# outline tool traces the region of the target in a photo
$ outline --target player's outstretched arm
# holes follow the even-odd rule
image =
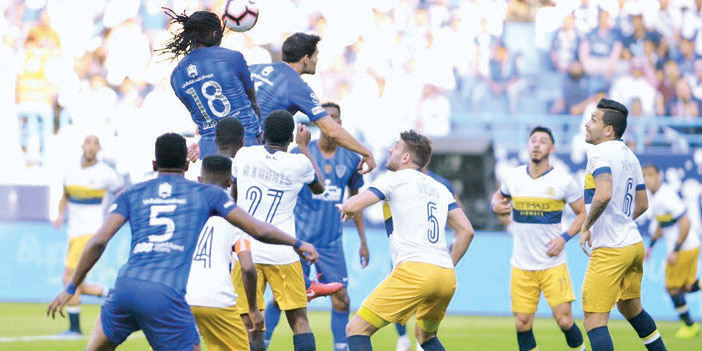
[[[365,233],[365,228],[364,224],[363,213],[359,211],[356,215],[353,220],[357,229],[360,241],[360,247],[359,252],[361,267],[364,268],[368,265],[369,261],[369,251],[367,247],[367,243]],[[353,189],[349,188],[349,194],[351,198],[359,193],[358,189]]]
[[[292,246],[308,260],[313,262],[317,259],[319,255],[313,245],[295,238],[287,234],[270,224],[258,220],[241,209],[237,207],[227,213],[225,218],[227,221],[241,229],[259,241],[271,244],[275,244]]]
[[[635,198],[634,219],[636,219],[644,213],[645,213],[648,208],[648,199],[647,194],[645,189],[640,189],[642,190],[637,190],[635,194]]]
[[[108,242],[121,227],[125,223],[125,218],[118,214],[113,214],[109,214],[103,225],[95,236],[89,240],[79,260],[77,267],[66,288],[51,303],[47,311],[47,316],[54,318],[57,311],[64,318],[63,307],[71,298],[75,293],[77,288],[83,281],[90,270],[101,256]]]
[[[361,144],[347,131],[337,123],[329,116],[325,116],[314,122],[320,129],[322,133],[328,137],[337,144],[361,155],[362,159],[359,165],[359,174],[364,174],[369,172],[376,167],[376,163],[372,154],[368,149]],[[364,164],[367,166],[366,169],[362,169]]]
[[[448,214],[447,223],[456,233],[456,238],[451,253],[454,266],[456,266],[468,249],[474,237],[474,230],[471,223],[461,208],[459,207],[451,210]]]
[[[364,209],[382,200],[376,194],[369,190],[365,190],[357,195],[351,197],[342,203],[335,206],[340,210],[342,219],[345,221],[349,219],[353,219],[359,213]]]

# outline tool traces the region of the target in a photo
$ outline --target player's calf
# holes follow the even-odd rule
[[[617,306],[619,310],[635,330],[647,349],[650,351],[665,351],[667,350],[661,337],[654,320],[652,318],[641,306],[640,299],[632,299],[617,302]]]

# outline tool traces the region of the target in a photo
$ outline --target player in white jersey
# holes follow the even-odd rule
[[[572,177],[559,168],[551,167],[549,155],[554,151],[554,139],[550,129],[539,126],[531,131],[528,143],[530,160],[528,164],[513,169],[503,180],[499,189],[492,197],[491,207],[497,215],[507,215],[511,213],[513,218],[510,230],[514,238],[514,244],[512,257],[511,286],[512,309],[515,316],[518,343],[520,351],[536,350],[536,343],[532,330],[534,316],[542,292],[551,307],[554,317],[564,334],[570,350],[584,351],[585,347],[581,332],[573,320],[571,302],[575,299],[563,249],[567,241],[579,232],[585,217],[585,208],[581,190]],[[567,203],[577,216],[566,231],[562,232],[561,221],[564,208]]]
[[[97,232],[103,221],[103,200],[108,192],[117,192],[123,184],[117,172],[107,165],[99,161],[96,156],[100,148],[100,141],[96,135],[87,135],[84,140],[82,147],[83,153],[80,163],[71,163],[65,174],[63,182],[64,191],[59,203],[59,214],[54,224],[57,229],[61,229],[66,213],[68,217],[68,225],[67,230],[69,245],[63,279],[64,285],[67,284],[75,269],[86,244]],[[82,284],[68,304],[67,309],[69,316],[69,329],[61,334],[68,337],[81,336],[80,319],[80,295],[106,296],[108,292],[107,287],[89,284]]]
[[[643,271],[644,249],[641,236],[634,221],[648,209],[648,201],[639,160],[621,139],[626,129],[628,112],[625,106],[613,100],[602,99],[586,124],[586,142],[594,145],[588,152],[585,183],[585,202],[588,214],[581,230],[581,246],[590,259],[583,286],[583,309],[585,313],[584,323],[593,351],[614,350],[613,343],[607,327],[610,312],[616,303],[619,310],[635,330],[648,350],[653,351],[667,350],[651,316],[642,308],[640,299]],[[592,249],[592,253],[588,253],[587,243]]]
[[[696,285],[699,290],[699,282],[696,278],[700,244],[698,233],[691,232],[691,227],[684,202],[670,186],[663,183],[661,175],[656,165],[650,164],[643,167],[643,172],[646,185],[652,195],[649,209],[655,218],[656,228],[646,258],[650,254],[650,250],[660,237],[664,237],[667,249],[667,259],[665,285],[675,308],[681,320],[684,324],[676,333],[676,337],[683,338],[694,338],[700,331],[700,325],[692,322],[684,294]]]
[[[379,177],[370,188],[338,205],[344,219],[350,219],[365,208],[383,200],[383,209],[394,269],[391,274],[366,298],[357,314],[349,323],[346,330],[350,351],[372,351],[370,336],[389,323],[405,323],[416,312],[415,335],[424,351],[445,350],[436,335],[441,321],[456,288],[455,267],[468,248],[473,236],[473,227],[446,187],[421,171],[431,157],[431,141],[426,137],[409,130],[400,134],[401,138],[390,151],[386,167],[390,171]],[[456,233],[456,239],[450,254],[446,246],[445,227],[447,223]]]
[[[265,145],[246,147],[239,150],[234,158],[233,169],[238,205],[247,210],[249,214],[260,220],[265,221],[288,233],[295,234],[294,210],[298,194],[303,186],[309,186],[314,195],[324,193],[324,184],[318,168],[307,147],[310,139],[310,132],[302,125],[298,130],[297,143],[302,154],[287,153],[288,147],[293,138],[295,123],[291,114],[283,110],[276,110],[266,117],[264,124],[264,135]],[[258,309],[263,310],[263,295],[266,283],[270,285],[273,295],[281,310],[285,311],[289,323],[293,331],[294,350],[316,350],[315,341],[306,316],[307,297],[300,258],[295,251],[282,246],[265,244],[252,239],[252,256],[258,272]],[[240,296],[238,303],[245,322],[248,324],[246,311],[251,308]],[[233,280],[237,282],[239,269],[234,269]]]

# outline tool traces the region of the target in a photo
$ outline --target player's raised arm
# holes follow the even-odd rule
[[[121,227],[127,219],[120,214],[114,213],[109,215],[97,234],[89,240],[80,258],[74,273],[70,281],[66,287],[51,303],[47,311],[47,316],[54,318],[57,311],[63,317],[63,308],[70,299],[75,293],[77,288],[83,281],[90,270],[101,256],[108,242]]]
[[[365,190],[357,195],[351,197],[345,201],[337,206],[341,212],[342,218],[344,220],[352,219],[353,218],[364,209],[382,200],[374,191],[370,190]]]
[[[308,129],[303,124],[299,124],[296,138],[296,142],[301,153],[307,157],[310,161],[313,167],[316,176],[316,180],[312,183],[308,184],[310,189],[313,194],[321,194],[325,192],[324,180],[321,172],[316,161],[312,156],[309,151],[308,145],[311,139],[311,135]]]
[[[362,158],[359,168],[360,173],[364,174],[369,172],[376,167],[376,162],[371,152],[361,144],[347,131],[337,123],[329,116],[325,116],[314,122],[320,129],[323,134],[324,134],[337,144],[345,148],[360,154]],[[366,169],[362,169],[364,164],[366,164]]]
[[[448,212],[447,224],[456,232],[456,238],[451,251],[451,255],[454,266],[456,266],[468,249],[474,236],[474,230],[468,218],[460,207],[456,207]]]
[[[302,253],[306,259],[312,262],[316,261],[319,255],[313,245],[295,238],[285,233],[273,226],[267,223],[258,220],[241,209],[237,207],[227,213],[225,219],[234,225],[238,227],[259,241],[266,243],[293,246],[298,253]]]

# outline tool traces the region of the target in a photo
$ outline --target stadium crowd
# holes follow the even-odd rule
[[[546,1],[470,0],[413,0],[334,2],[309,0],[259,1],[261,16],[255,29],[245,34],[228,32],[221,46],[241,51],[250,65],[279,60],[281,40],[294,31],[311,31],[321,36],[318,73],[304,78],[323,101],[336,101],[344,108],[345,126],[376,152],[383,150],[396,130],[414,128],[432,137],[449,134],[452,120],[466,118],[465,112],[581,114],[604,94],[627,104],[633,116],[668,115],[687,118],[698,117],[702,111],[702,35],[701,0],[643,0],[621,1],[591,0]],[[79,133],[98,133],[104,141],[103,158],[112,159],[122,170],[137,174],[149,171],[147,155],[138,152],[165,130],[176,130],[190,136],[195,133],[186,111],[171,93],[168,78],[175,64],[156,53],[168,36],[168,18],[161,7],[171,7],[177,12],[207,9],[219,13],[224,1],[144,0],[103,0],[90,2],[42,0],[26,1],[10,0],[2,3],[0,59],[0,108],[9,112],[1,123],[7,137],[2,142],[12,168],[29,170],[1,177],[3,182],[41,182],[31,170],[59,165],[80,143]],[[378,116],[388,123],[394,128],[382,128]],[[525,36],[528,43],[514,44]],[[516,35],[526,27],[526,34]]]

